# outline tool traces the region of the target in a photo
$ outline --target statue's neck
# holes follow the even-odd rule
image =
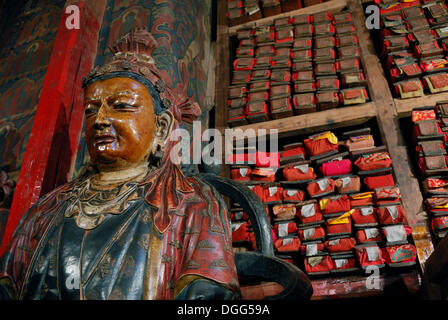
[[[129,181],[139,181],[144,178],[149,171],[148,164],[144,163],[135,167],[123,169],[112,171],[102,171],[97,174],[92,178],[95,184],[105,185],[112,184]]]

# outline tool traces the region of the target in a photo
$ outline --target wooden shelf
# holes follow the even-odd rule
[[[244,131],[251,129],[256,131],[262,129],[268,130],[271,129],[277,129],[278,131],[279,137],[283,137],[300,134],[315,132],[321,130],[332,129],[342,127],[349,125],[354,125],[361,124],[377,116],[374,102],[348,107],[343,107],[317,112],[300,115],[286,118],[245,125],[244,126],[236,127]]]
[[[291,17],[303,14],[309,14],[321,12],[325,11],[330,12],[337,12],[344,8],[347,4],[347,0],[331,0],[326,2],[318,4],[295,10],[268,17],[230,27],[229,30],[229,35],[231,36],[235,35],[238,30],[250,28],[270,22],[273,22],[275,19],[287,17]]]
[[[402,200],[409,225],[413,226],[419,223],[427,223],[421,214],[423,210],[423,198],[418,181],[413,172],[405,143],[406,140],[400,128],[399,117],[409,116],[412,108],[421,106],[434,105],[437,101],[448,100],[448,93],[442,93],[411,99],[394,99],[380,61],[370,36],[370,32],[365,26],[365,17],[362,4],[371,0],[332,0],[324,3],[277,15],[249,22],[229,28],[225,16],[226,6],[224,1],[218,3],[218,33],[217,54],[216,101],[216,128],[221,129],[226,127],[227,113],[227,94],[230,81],[230,36],[235,35],[238,30],[256,26],[283,17],[288,17],[304,14],[312,14],[325,11],[336,12],[346,7],[351,11],[360,49],[360,57],[366,77],[371,102],[365,104],[339,108],[236,127],[242,130],[252,129],[256,131],[264,128],[269,134],[269,129],[277,129],[280,137],[284,137],[310,133],[361,124],[376,117],[383,144],[387,146],[392,159],[393,169],[402,194]],[[358,297],[383,294],[384,285],[400,279],[396,277],[381,277],[382,288],[378,291],[365,290],[365,277],[346,277],[317,280],[312,280],[315,291],[314,299],[350,297]],[[400,276],[411,293],[418,289],[421,281],[420,275],[416,272]],[[248,288],[247,293],[252,290],[253,294],[259,295],[263,292],[276,292],[280,288],[275,286],[270,288]],[[415,242],[418,249],[419,244]]]
[[[431,94],[416,98],[402,99],[394,99],[394,103],[397,111],[397,114],[401,117],[406,117],[410,116],[413,108],[420,107],[429,106],[433,106],[439,101],[448,100],[448,92],[441,92],[443,93]]]

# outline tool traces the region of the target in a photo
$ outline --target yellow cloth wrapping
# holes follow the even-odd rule
[[[337,224],[345,224],[350,223],[349,217],[350,217],[355,210],[353,209],[345,213],[337,218],[330,221],[328,223],[332,225]]]
[[[315,142],[315,140],[328,139],[329,142],[333,144],[338,144],[338,139],[332,132],[328,131],[329,132],[322,133],[322,134],[318,136],[313,139]]]

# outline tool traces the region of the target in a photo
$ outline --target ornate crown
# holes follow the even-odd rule
[[[135,28],[123,36],[118,40],[109,48],[114,54],[112,60],[103,66],[96,66],[84,77],[82,83],[84,87],[94,79],[106,76],[108,74],[120,72],[135,74],[150,81],[159,94],[163,107],[167,109],[171,108],[173,104],[173,97],[170,89],[163,80],[159,73],[154,60],[151,55],[157,44],[151,33],[144,27],[133,27]]]

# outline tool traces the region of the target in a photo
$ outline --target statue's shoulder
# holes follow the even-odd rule
[[[86,179],[83,178],[78,178],[66,183],[56,188],[42,196],[31,209],[31,211],[42,211],[43,208],[50,209],[55,207],[63,203],[69,196],[72,191]]]

